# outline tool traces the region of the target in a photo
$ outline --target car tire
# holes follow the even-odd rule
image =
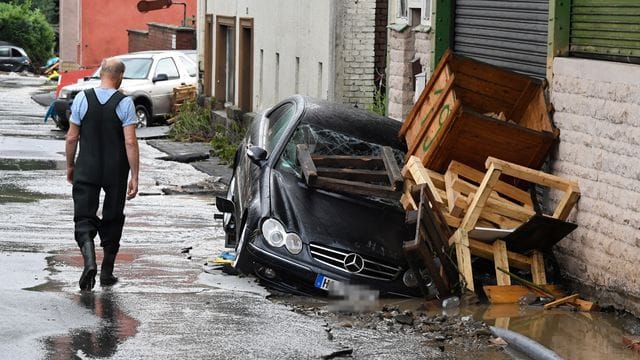
[[[251,264],[249,257],[245,248],[251,235],[248,231],[248,226],[246,221],[242,225],[242,230],[240,233],[236,247],[236,256],[232,264],[235,269],[241,273],[245,274],[249,274],[252,272],[250,264]]]
[[[19,73],[23,71],[24,69],[24,65],[17,65],[19,66],[15,67],[13,71],[17,73]]]
[[[225,230],[225,247],[232,247],[237,245],[236,223],[235,214],[233,213],[225,213],[223,216],[223,227]],[[228,186],[227,197],[226,195],[227,200],[234,201],[234,196],[236,180],[236,176],[232,176]]]
[[[149,110],[144,105],[140,104],[135,106],[135,112],[137,120],[137,128],[143,128],[149,126],[151,122]]]

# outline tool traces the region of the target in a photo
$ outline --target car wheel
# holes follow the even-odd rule
[[[24,69],[24,65],[19,65],[15,67],[13,71],[17,73],[19,73],[23,71]]]
[[[137,127],[139,128],[143,128],[148,126],[150,122],[150,117],[149,112],[145,106],[140,104],[141,105],[136,105],[135,110],[136,115],[137,119]]]
[[[231,213],[225,213],[223,216],[223,227],[225,230],[225,247],[231,247],[237,245],[236,231],[236,227],[235,214]],[[235,189],[236,179],[233,175],[229,184],[226,198],[233,203]]]
[[[246,220],[243,225],[241,233],[236,246],[236,255],[235,259],[231,265],[238,271],[245,274],[249,274],[251,273],[249,256],[244,248],[248,242],[248,238],[251,234],[250,235],[248,228]]]

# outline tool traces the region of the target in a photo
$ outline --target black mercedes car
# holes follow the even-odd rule
[[[254,274],[268,285],[284,291],[300,294],[327,294],[327,290],[337,284],[356,284],[379,290],[382,294],[417,295],[414,279],[404,258],[402,247],[403,239],[407,239],[408,231],[404,224],[404,213],[399,202],[370,196],[362,196],[310,187],[306,184],[296,153],[299,144],[306,145],[314,155],[378,156],[384,146],[392,147],[397,163],[402,160],[405,148],[398,136],[401,122],[360,109],[301,96],[293,96],[281,102],[255,118],[236,153],[234,171],[226,198],[216,198],[217,207],[223,214],[227,246],[236,248],[236,258],[233,266],[241,272]]]

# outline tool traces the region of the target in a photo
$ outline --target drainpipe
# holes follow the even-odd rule
[[[185,27],[187,26],[186,21],[186,20],[187,2],[180,2],[172,1],[172,4],[182,5],[183,7],[183,17],[182,26]],[[205,3],[206,5],[206,2]]]

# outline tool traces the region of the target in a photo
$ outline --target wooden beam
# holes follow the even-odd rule
[[[397,162],[394,156],[393,151],[390,147],[386,146],[382,146],[382,157],[386,170],[388,176],[389,182],[393,188],[397,190],[401,187],[403,182],[403,178]]]
[[[429,174],[424,167],[421,162],[419,158],[415,156],[410,156],[403,169],[402,173],[406,178],[409,174],[413,180],[417,185],[426,184],[437,202],[442,203],[444,202],[438,193],[438,190],[431,180]]]
[[[298,160],[301,166],[301,169],[308,185],[313,184],[317,178],[317,170],[312,159],[307,145],[303,144],[299,144],[296,146],[297,156]]]
[[[472,202],[462,221],[461,226],[466,232],[471,231],[474,227],[481,214],[485,204],[490,195],[494,185],[498,181],[501,174],[501,170],[499,165],[491,164],[483,180],[478,189],[478,193],[474,197]]]
[[[498,266],[508,270],[509,266],[506,243],[501,240],[496,240],[493,244],[493,258],[495,269],[496,275],[497,285],[511,285],[511,281],[510,276],[498,270]]]
[[[529,193],[502,181],[500,181],[495,185],[494,190],[508,197],[521,203],[528,207],[532,207],[532,200]],[[450,164],[447,171],[451,171],[467,179],[480,184],[485,174],[471,167],[454,160]]]
[[[578,298],[579,294],[572,294],[574,295],[567,296],[563,298],[559,299],[556,300],[546,304],[543,306],[544,310],[547,310],[563,304],[573,302]]]
[[[534,250],[531,259],[531,268],[532,278],[533,282],[537,285],[543,285],[547,283],[546,279],[544,259],[542,252],[538,251],[539,250]]]
[[[384,167],[384,163],[381,157],[352,156],[334,155],[313,155],[312,159],[316,167],[353,168],[376,170],[382,169]]]
[[[569,180],[553,175],[508,162],[492,157],[488,157],[484,165],[489,169],[492,166],[499,166],[502,170],[503,174],[525,180],[537,184],[565,191],[573,188],[575,189],[579,189],[578,184],[574,181]]]
[[[366,196],[380,197],[385,198],[399,200],[401,196],[401,193],[394,190],[389,186],[384,186],[352,181],[329,178],[321,177],[317,177],[317,178],[313,185],[315,187],[325,189],[336,192],[343,193]]]
[[[469,239],[469,244],[472,254],[489,260],[493,260],[493,246],[484,242],[473,239]],[[513,252],[507,250],[507,256],[510,266],[513,267],[524,270],[530,270],[531,266],[531,261],[530,257]]]
[[[371,182],[386,183],[388,180],[388,174],[386,171],[378,170],[357,169],[347,168],[316,167],[317,176],[327,177],[339,179],[366,182]]]
[[[473,292],[474,290],[473,275],[471,261],[471,255],[469,247],[469,240],[465,231],[459,228],[450,238],[449,242],[455,244],[457,263],[461,279],[466,284],[466,288]]]
[[[579,199],[581,195],[579,188],[571,186],[567,191],[554,212],[553,217],[564,221],[567,219],[571,211]]]

